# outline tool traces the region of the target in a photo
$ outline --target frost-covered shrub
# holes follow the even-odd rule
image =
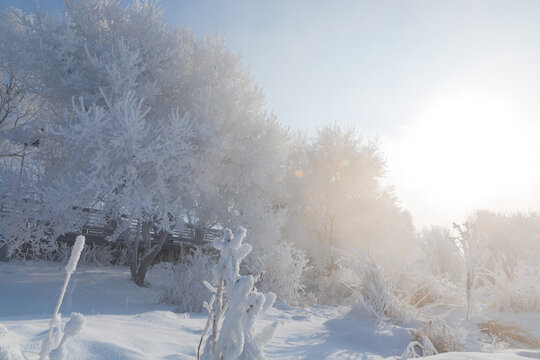
[[[493,342],[497,341],[506,344],[505,347],[510,346],[511,348],[524,349],[540,349],[540,340],[533,334],[521,327],[516,325],[512,322],[504,322],[497,320],[489,320],[478,324],[478,326],[481,332],[489,336]]]
[[[251,244],[241,244],[246,234],[246,229],[239,228],[234,235],[229,229],[225,229],[223,238],[214,240],[213,246],[220,251],[220,258],[213,270],[213,285],[205,282],[206,286],[214,293],[209,303],[204,303],[209,312],[208,319],[200,341],[197,353],[198,357],[204,339],[207,338],[200,357],[204,360],[261,360],[265,358],[262,348],[272,337],[277,327],[277,322],[255,334],[255,322],[258,316],[272,306],[276,298],[275,293],[261,294],[255,287],[255,279],[252,275],[244,276],[239,276],[240,262],[252,251]]]
[[[437,277],[443,277],[456,283],[460,282],[463,278],[464,270],[462,266],[456,266],[460,261],[460,254],[454,243],[452,235],[448,228],[440,227],[431,227],[422,231],[419,236],[419,260],[428,267],[429,273]]]
[[[212,270],[217,262],[216,255],[202,249],[198,248],[183,258],[181,262],[175,264],[171,263],[162,263],[153,267],[152,272],[158,272],[163,290],[160,300],[164,302],[178,306],[178,310],[182,312],[199,312],[203,310],[203,301],[210,301],[211,293],[203,283],[207,279],[212,278]]]
[[[537,261],[538,252],[531,251],[531,255],[526,258],[519,259],[509,275],[503,264],[496,262],[494,271],[487,276],[488,282],[486,280],[489,299],[488,308],[495,311],[514,312],[535,312],[540,310],[540,281],[538,276],[540,269]]]
[[[540,213],[534,212],[498,213],[486,210],[478,210],[470,218],[471,222],[475,223],[479,231],[487,237],[489,249],[493,260],[490,265],[490,270],[495,270],[491,266],[500,265],[509,274],[513,271],[515,266],[517,266],[520,258],[526,257],[531,249],[537,244],[540,237]]]
[[[128,266],[128,260],[127,251],[126,247],[115,244],[108,244],[104,245],[103,244],[94,244],[87,244],[83,250],[78,264],[85,265],[107,266],[111,265],[120,266]],[[70,246],[66,244],[60,244],[59,248],[62,246],[66,247],[65,253],[69,253]]]
[[[412,308],[399,295],[397,288],[397,282],[390,272],[384,270],[369,253],[361,251],[357,249],[350,249],[349,253],[345,257],[343,263],[351,269],[357,277],[358,283],[358,303],[354,306],[353,311],[367,311],[370,316],[378,321],[383,321],[402,322],[412,316]]]
[[[285,242],[273,247],[259,258],[260,267],[264,271],[259,282],[261,290],[266,292],[271,291],[275,293],[280,298],[290,301],[297,301],[301,299],[304,293],[304,274],[307,264],[307,259],[304,251],[296,248],[292,243]]]
[[[416,341],[421,341],[425,338],[428,338],[433,347],[435,348],[438,353],[463,351],[465,342],[463,334],[459,332],[460,331],[449,326],[441,317],[433,317],[428,320],[422,322],[419,328],[413,332],[413,336]]]
[[[396,279],[395,290],[399,295],[400,299],[416,309],[420,310],[425,307],[430,307],[436,305],[456,305],[462,303],[462,298],[461,283],[456,283],[450,280],[445,276],[436,276],[430,270],[430,266],[420,259],[410,263],[402,264],[393,264],[392,273],[392,277]]]
[[[275,292],[280,298],[290,301],[298,301],[303,293],[303,277],[307,261],[305,253],[291,242],[283,241],[281,229],[288,212],[282,210],[261,212],[255,208],[243,214],[242,224],[247,224],[248,234],[246,238],[254,250],[242,261],[242,267],[243,272],[258,276],[257,287],[264,292]]]
[[[110,265],[121,266],[128,266],[127,251],[125,247],[114,244],[100,245],[102,244],[86,244],[81,254],[78,265],[89,265],[106,266]],[[71,253],[72,245],[65,242],[45,242],[49,245],[38,248],[38,250],[30,244],[14,249],[9,259],[12,260],[38,260],[62,263],[67,262]]]
[[[305,286],[305,293],[304,300],[308,303],[313,304],[330,305],[351,305],[357,301],[355,294],[358,288],[358,279],[354,273],[347,267],[341,267],[335,270],[330,274],[322,274],[313,267],[309,267],[304,278]]]
[[[32,184],[28,184],[32,181],[23,175],[9,173],[0,175],[0,209],[2,210],[0,214],[0,248],[4,248],[6,258],[16,260],[30,260],[39,258],[43,254],[53,254],[57,249],[57,243],[51,240],[51,223],[44,221],[39,221],[40,208],[33,198],[34,190]]]

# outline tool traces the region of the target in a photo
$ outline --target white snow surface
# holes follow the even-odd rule
[[[130,281],[129,269],[120,267],[81,267],[76,270],[69,285],[61,310],[66,321],[70,312],[80,312],[86,316],[86,323],[80,334],[72,338],[68,344],[69,360],[95,360],[142,359],[171,360],[196,359],[196,348],[207,317],[207,313],[175,313],[174,307],[158,303],[160,292],[156,287],[139,288]],[[347,307],[292,307],[281,300],[262,317],[259,326],[264,327],[277,320],[283,321],[275,335],[265,348],[268,359],[356,359],[361,360],[398,359],[411,338],[406,328],[390,325],[375,325],[369,318],[350,314]],[[13,359],[18,359],[17,348],[24,349],[29,359],[33,359],[47,333],[48,324],[65,275],[61,265],[46,263],[0,263],[0,323],[7,329],[7,333],[0,336],[0,343],[7,351],[0,351],[0,359],[4,360],[9,351]],[[540,351],[526,350],[507,350],[494,353],[448,353],[434,356],[430,359],[455,360],[477,360],[540,359]],[[534,328],[540,319],[539,314],[528,314],[513,318],[530,325],[527,329],[536,335],[540,332]],[[151,284],[155,275],[150,271],[148,278]]]

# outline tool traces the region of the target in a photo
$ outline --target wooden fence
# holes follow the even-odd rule
[[[73,243],[78,235],[85,235],[87,243],[92,243],[100,245],[104,245],[109,243],[113,240],[120,244],[125,240],[120,236],[116,239],[112,239],[116,229],[116,222],[108,219],[104,212],[100,210],[85,208],[80,209],[74,208],[75,215],[73,227],[81,230],[78,232],[72,232],[61,235],[56,240],[60,242]],[[167,252],[180,250],[187,245],[190,246],[207,244],[222,235],[222,230],[211,228],[200,228],[188,223],[184,223],[181,229],[171,231],[162,249]],[[17,212],[16,207],[12,205],[6,197],[0,199],[0,216],[5,216],[10,213]],[[122,221],[129,222],[129,228],[134,232],[138,226],[138,221],[128,219],[124,217]],[[157,235],[151,230],[151,237],[153,241],[157,241]],[[38,213],[35,218],[39,218]]]

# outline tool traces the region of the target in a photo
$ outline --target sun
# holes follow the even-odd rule
[[[456,215],[459,221],[465,217],[467,212],[484,207],[498,210],[527,206],[529,191],[534,185],[531,180],[540,178],[536,164],[540,152],[538,142],[538,127],[526,120],[526,114],[522,114],[517,102],[508,97],[502,98],[484,91],[461,90],[441,94],[428,99],[416,119],[405,128],[397,141],[391,141],[389,159],[390,175],[405,204],[419,217],[440,215],[441,219]],[[441,214],[432,214],[435,208]]]

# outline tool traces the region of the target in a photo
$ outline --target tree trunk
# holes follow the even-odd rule
[[[145,286],[145,277],[154,260],[159,253],[169,234],[163,230],[159,231],[157,241],[152,247],[152,241],[150,231],[153,225],[151,222],[143,222],[141,230],[142,240],[142,245],[139,239],[139,234],[137,234],[132,244],[128,245],[128,250],[130,262],[131,277],[135,284],[141,287]]]

